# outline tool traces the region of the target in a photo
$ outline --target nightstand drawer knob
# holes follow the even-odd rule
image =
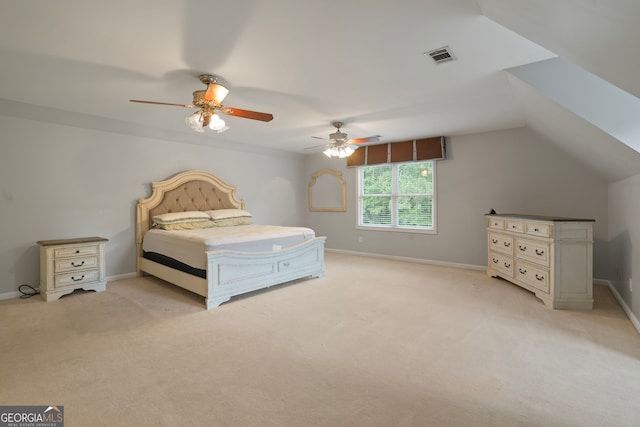
[[[76,282],[81,281],[83,280],[85,276],[83,275],[79,278],[74,278],[76,277],[72,276],[71,279]]]
[[[84,265],[85,263],[85,261],[80,262],[82,263],[76,264],[76,263],[72,261],[71,264],[72,267],[80,267]]]

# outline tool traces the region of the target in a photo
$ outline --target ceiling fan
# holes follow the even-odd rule
[[[206,90],[193,91],[193,104],[185,104],[161,102],[138,100],[131,99],[130,102],[162,105],[186,107],[187,108],[198,108],[198,111],[185,119],[186,123],[194,130],[198,132],[204,132],[205,125],[219,133],[228,129],[224,121],[219,117],[217,113],[267,122],[271,121],[274,118],[272,114],[253,111],[223,106],[222,102],[229,91],[226,87],[218,83],[216,76],[205,74],[199,76],[200,81],[207,86]]]
[[[373,142],[378,142],[380,139],[380,135],[370,136],[371,137],[349,139],[347,134],[340,130],[345,123],[337,121],[332,123],[332,124],[337,130],[329,135],[329,143],[318,146],[308,147],[305,149],[312,149],[320,147],[328,147],[322,152],[329,157],[338,157],[342,158],[350,156],[353,152],[359,148],[358,144]],[[321,139],[325,139],[325,138],[313,136],[312,138]]]

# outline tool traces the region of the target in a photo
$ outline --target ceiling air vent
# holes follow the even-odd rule
[[[425,52],[425,55],[431,58],[436,64],[440,64],[446,62],[451,61],[456,59],[456,57],[448,46],[444,46],[446,47],[439,48],[431,51]]]

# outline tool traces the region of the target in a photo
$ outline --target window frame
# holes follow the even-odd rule
[[[376,231],[386,231],[406,233],[437,234],[437,162],[434,160],[423,160],[418,162],[385,163],[374,165],[364,165],[356,167],[357,195],[356,229]],[[397,209],[397,204],[392,201],[405,194],[398,194],[398,170],[401,165],[408,163],[425,163],[432,162],[432,212],[433,228],[422,228],[394,225],[385,226],[383,225],[369,225],[361,224],[361,217],[362,201],[364,196],[363,191],[363,172],[364,168],[391,166],[393,180],[391,197],[393,209],[392,216],[397,221],[398,214]]]

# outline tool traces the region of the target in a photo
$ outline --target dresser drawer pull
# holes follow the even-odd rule
[[[521,274],[526,274],[527,270],[525,268],[524,270],[521,268],[519,268],[520,275]]]
[[[539,232],[539,229],[538,228],[534,228],[535,233],[536,232]]]
[[[522,251],[526,251],[526,246],[519,245],[519,250]]]
[[[535,278],[539,281],[540,281],[544,280],[544,276],[541,276],[537,274],[536,273]]]
[[[505,261],[504,265],[506,268],[510,268],[511,266],[511,264],[506,262]]]
[[[83,275],[79,278],[74,278],[76,277],[72,276],[71,279],[76,282],[81,281],[84,279],[85,275]]]
[[[540,250],[536,249],[535,252],[536,254],[540,256],[544,254],[544,250]]]
[[[74,264],[76,263],[72,261],[71,264],[72,267],[80,267],[84,265],[85,263],[85,261],[83,261],[79,264]]]
[[[78,254],[80,253],[80,250],[76,250],[75,253]]]
[[[500,261],[499,260],[495,258],[492,258],[492,262],[496,264]]]
[[[496,239],[492,239],[492,243],[494,244],[498,243],[498,240]]]
[[[504,242],[504,246],[506,247],[510,247],[511,243],[509,242]]]

